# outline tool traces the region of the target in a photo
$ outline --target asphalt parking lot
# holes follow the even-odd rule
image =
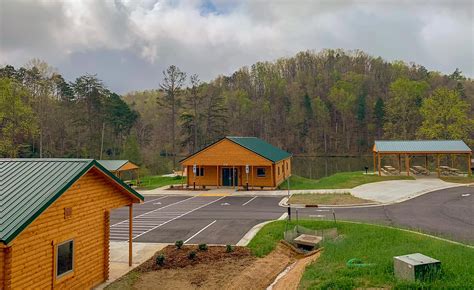
[[[179,197],[175,196],[151,196],[146,198],[144,204],[134,206],[134,225],[133,240],[139,242],[173,243],[177,240],[182,240],[188,243],[235,244],[255,225],[268,220],[278,219],[287,209],[277,206],[282,197],[250,197],[216,196]],[[113,210],[111,217],[111,240],[120,241],[128,241],[128,208]]]
[[[141,242],[151,242],[172,243],[179,239],[190,243],[236,244],[253,226],[262,222],[279,218],[287,209],[279,206],[280,197],[202,196],[192,197],[176,196],[147,196],[144,204],[134,206],[134,241]],[[334,212],[337,220],[349,220],[376,223],[412,229],[458,241],[474,244],[474,187],[463,186],[432,192],[402,203],[385,206],[354,208],[334,208]],[[113,210],[111,217],[111,240],[128,240],[128,208]],[[297,210],[299,218],[323,219],[333,219],[333,208],[305,208]],[[292,216],[296,219],[296,210],[292,209]]]

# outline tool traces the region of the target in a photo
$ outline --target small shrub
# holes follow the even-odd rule
[[[207,244],[203,243],[204,244],[199,244],[198,247],[200,251],[207,251],[208,249],[208,248]]]
[[[181,249],[184,244],[185,243],[181,240],[179,240],[175,242],[175,247],[176,245],[177,249]]]
[[[188,255],[188,259],[193,260],[196,258],[197,254],[195,251],[191,251]]]
[[[165,255],[163,254],[161,254],[157,256],[156,259],[156,265],[161,266],[163,266],[165,262]]]
[[[233,252],[234,249],[233,249],[232,245],[226,245],[226,252],[228,253]]]

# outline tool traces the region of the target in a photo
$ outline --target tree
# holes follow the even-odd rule
[[[382,135],[381,130],[382,132],[384,122],[385,114],[385,105],[383,99],[379,97],[376,102],[374,108],[374,119],[377,131],[377,136],[379,139]]]
[[[199,79],[198,75],[195,74],[190,77],[191,86],[185,95],[184,101],[184,105],[185,111],[181,114],[180,118],[181,122],[181,126],[183,137],[182,143],[184,146],[189,145],[190,147],[190,152],[195,152],[200,148],[199,137],[201,133],[202,106],[203,98],[201,92],[201,82]]]
[[[474,121],[469,115],[470,105],[461,99],[459,93],[456,91],[445,88],[437,88],[430,97],[424,100],[420,111],[423,118],[422,124],[418,131],[418,136],[422,138],[435,139],[463,139],[469,143],[470,134],[473,130],[474,126]]]
[[[166,107],[170,110],[171,134],[173,162],[173,168],[176,168],[176,121],[179,108],[181,104],[180,99],[181,95],[180,95],[182,87],[186,79],[186,74],[177,67],[172,65],[163,72],[163,81],[160,87],[163,90],[164,94],[162,98],[158,99],[158,102],[162,105]]]
[[[421,117],[419,111],[423,97],[428,88],[428,84],[423,81],[414,81],[403,78],[398,79],[390,85],[390,97],[387,101],[385,115],[386,121],[384,125],[385,137],[396,139],[410,140],[415,138],[417,129],[421,123]]]
[[[7,78],[0,78],[0,131],[1,135],[0,142],[0,155],[13,158],[17,157],[23,148],[29,147],[28,140],[30,136],[37,134],[37,123],[32,109],[28,104],[27,99],[30,97],[28,91],[15,81]]]

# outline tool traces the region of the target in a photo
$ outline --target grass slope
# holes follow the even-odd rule
[[[451,176],[447,176],[445,177],[441,177],[442,180],[448,182],[456,183],[460,183],[465,184],[474,183],[474,176],[469,177]]]
[[[474,289],[474,249],[424,236],[395,229],[365,224],[338,222],[336,226],[342,238],[335,241],[328,241],[324,243],[324,249],[319,259],[307,267],[300,283],[300,289],[345,289],[379,287],[399,289],[445,288],[454,289]],[[442,261],[442,272],[439,278],[433,281],[417,282],[407,282],[396,280],[393,275],[393,257],[418,252]],[[248,245],[256,256],[264,256],[273,250],[279,240],[283,238],[283,232],[285,228],[285,221],[278,221],[266,225],[252,240]],[[299,224],[308,228],[327,228],[334,227],[334,223],[325,221],[300,221]],[[374,267],[360,268],[348,268],[345,263],[352,258],[360,258],[366,263],[375,263]]]
[[[162,187],[167,185],[171,185],[180,184],[185,181],[185,177],[181,178],[181,176],[172,177],[158,176],[145,176],[141,178],[141,184],[139,188],[140,189],[144,189],[148,190],[157,188]]]
[[[352,188],[363,184],[391,180],[414,180],[414,177],[402,176],[387,176],[369,175],[365,175],[361,170],[356,172],[345,172],[337,173],[333,175],[326,177],[322,178],[318,180],[306,178],[300,176],[294,175],[290,177],[290,189],[337,189]],[[285,182],[280,185],[279,189],[287,189],[287,183]]]

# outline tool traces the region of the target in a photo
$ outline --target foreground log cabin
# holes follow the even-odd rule
[[[72,289],[89,289],[107,280],[109,267],[109,217],[111,209],[128,206],[132,216],[132,204],[143,202],[143,197],[94,160],[74,159],[0,159],[0,179],[2,184],[0,226],[0,289],[51,289],[55,288]],[[129,259],[131,259],[131,240],[129,246]],[[131,223],[129,230],[133,230]]]
[[[198,187],[213,186],[255,188],[275,188],[291,175],[291,154],[255,137],[225,137],[180,161],[187,174],[187,186],[192,187],[196,186]]]

